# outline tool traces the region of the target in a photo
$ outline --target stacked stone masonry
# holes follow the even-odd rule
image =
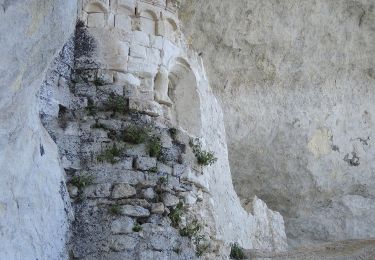
[[[219,223],[214,208],[214,193],[221,197],[220,191],[212,191],[205,167],[198,165],[188,140],[202,135],[201,109],[197,84],[197,76],[204,73],[203,68],[193,68],[189,59],[193,58],[197,67],[198,56],[189,50],[180,32],[177,16],[177,5],[175,1],[157,1],[107,0],[97,1],[81,0],[79,4],[78,20],[75,35],[57,59],[55,67],[66,65],[65,74],[55,68],[48,73],[50,79],[45,82],[41,90],[41,116],[43,124],[58,146],[62,165],[66,173],[67,185],[74,211],[74,220],[71,226],[71,236],[68,248],[71,259],[195,259],[202,255],[208,259],[225,259],[229,254],[228,241],[235,242],[232,236],[223,241],[225,234],[220,225],[230,228],[232,224]],[[248,223],[236,223],[237,227],[245,224],[255,230],[240,230],[239,242],[251,247],[279,250],[285,248],[285,234],[281,215],[272,213],[259,199],[254,199],[254,213],[259,220],[246,213],[233,211],[245,218]],[[224,167],[228,165],[227,158],[224,152]],[[236,236],[237,230],[232,230],[232,235]],[[65,59],[73,62],[65,65]],[[264,232],[267,242],[263,243]],[[201,82],[206,82],[203,75]]]

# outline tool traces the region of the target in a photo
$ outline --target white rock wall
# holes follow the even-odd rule
[[[185,1],[181,15],[187,39],[202,56],[214,91],[223,107],[232,173],[235,187],[244,204],[256,194],[273,209],[279,211],[285,217],[288,235],[292,245],[296,245],[341,239],[375,237],[373,204],[375,196],[374,167],[374,115],[375,79],[374,75],[375,39],[374,1],[364,0],[301,1],[297,0],[277,1],[270,0],[262,1],[251,0],[229,1],[211,0],[207,1]]]
[[[64,249],[67,229],[67,208],[62,198],[66,196],[62,170],[59,164],[56,146],[40,124],[38,106],[37,93],[45,76],[45,72],[48,65],[61,48],[72,32],[76,13],[76,2],[72,0],[29,0],[7,1],[1,0],[0,5],[0,146],[0,259],[62,259],[66,257]]]

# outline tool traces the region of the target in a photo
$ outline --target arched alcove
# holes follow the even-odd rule
[[[189,64],[184,59],[177,59],[170,68],[169,79],[169,85],[168,94],[172,101],[171,116],[174,123],[185,130],[190,134],[198,136],[200,135],[202,126],[201,121],[200,96],[197,90],[197,80]]]
[[[121,5],[121,6],[118,7],[117,13],[115,17],[115,27],[121,29],[130,31],[132,28],[132,22],[133,10],[129,7]]]
[[[87,14],[87,19],[86,24],[88,27],[95,28],[102,28],[105,26],[106,22],[106,15],[107,11],[106,9],[101,3],[97,2],[87,4],[84,8],[84,10]]]
[[[177,30],[178,28],[176,23],[173,19],[169,18],[166,19],[165,28],[165,33],[167,38],[171,40],[171,41],[176,43],[177,41]]]
[[[156,14],[152,11],[151,10],[147,10],[140,13],[140,27],[141,31],[142,31],[149,34],[154,35],[156,34],[156,24],[157,18]]]

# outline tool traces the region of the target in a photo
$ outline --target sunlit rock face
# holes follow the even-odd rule
[[[180,17],[184,24],[186,37],[203,58],[211,84],[223,107],[231,167],[235,188],[245,205],[250,197],[257,195],[275,210],[280,211],[286,220],[286,229],[290,245],[297,245],[342,239],[375,237],[375,205],[374,150],[375,72],[375,6],[372,0],[350,1],[326,1],[322,0],[310,1],[257,1],[253,0],[225,1],[213,0],[209,1],[185,1]]]
[[[49,64],[73,32],[76,12],[76,2],[72,0],[23,0],[13,1],[1,0],[0,6],[0,128],[0,259],[66,259],[65,242],[65,236],[68,229],[69,206],[66,202],[67,193],[65,187],[62,169],[59,164],[56,146],[41,124],[39,118],[37,93],[45,76],[45,72]]]

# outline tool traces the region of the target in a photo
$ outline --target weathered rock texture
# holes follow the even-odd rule
[[[66,257],[64,250],[65,244],[65,235],[67,230],[68,208],[63,199],[67,197],[62,169],[59,165],[57,149],[52,140],[42,126],[39,119],[37,93],[44,78],[47,67],[72,32],[76,14],[76,3],[72,0],[22,0],[14,1],[0,0],[0,129],[0,247],[0,259],[58,259]]]
[[[297,0],[279,1],[267,0],[263,1],[249,0],[227,1],[213,0],[209,1],[185,1],[181,15],[187,38],[197,51],[202,53],[210,81],[223,106],[231,166],[236,190],[245,205],[248,198],[257,195],[275,210],[280,211],[286,219],[286,230],[291,245],[352,238],[375,237],[375,196],[374,159],[375,63],[375,6],[373,0],[331,0],[303,1]]]
[[[40,92],[40,112],[43,123],[58,146],[61,163],[67,174],[68,188],[75,214],[69,246],[72,258],[81,259],[116,259],[120,258],[139,259],[194,259],[200,253],[211,259],[227,258],[229,243],[238,242],[242,247],[271,251],[279,251],[287,248],[283,219],[279,213],[270,210],[263,201],[255,197],[248,212],[243,209],[232,185],[225,136],[222,111],[211,90],[199,55],[189,49],[180,28],[175,1],[85,1],[78,1],[79,15],[74,38],[68,41],[55,65],[69,64],[71,76],[52,68]],[[197,137],[201,139],[202,145],[201,149],[213,151],[218,160],[213,165],[204,167],[198,164],[188,141]],[[180,209],[180,201],[185,205],[179,223],[175,223],[174,216]],[[200,234],[190,230],[195,225],[194,219],[198,220]]]

